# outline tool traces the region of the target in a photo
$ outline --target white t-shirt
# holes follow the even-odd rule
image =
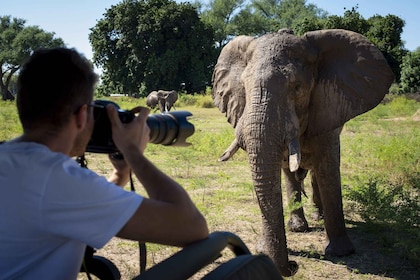
[[[83,257],[86,244],[94,248],[100,248],[116,235],[131,217],[144,199],[133,192],[126,191],[91,171],[81,167],[72,159],[64,154],[51,152],[47,147],[39,144],[22,142],[0,144],[0,279],[76,279]]]

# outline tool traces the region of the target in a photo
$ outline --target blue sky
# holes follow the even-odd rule
[[[62,38],[68,47],[76,48],[79,52],[84,53],[87,58],[92,58],[92,51],[88,39],[89,29],[95,26],[98,19],[102,18],[107,8],[122,1],[119,0],[7,0],[0,0],[0,16],[9,15],[13,17],[25,19],[27,26],[31,25],[35,25],[46,31],[55,33],[57,37]],[[419,17],[420,5],[420,1],[415,0],[312,0],[307,0],[307,4],[312,3],[325,10],[330,14],[342,16],[344,12],[344,7],[349,9],[357,5],[362,16],[366,19],[376,14],[384,16],[388,14],[393,14],[403,19],[406,23],[402,37],[405,42],[405,47],[412,51],[420,46],[420,22]],[[177,2],[187,2],[187,0],[177,0]],[[203,1],[207,4],[208,0]]]

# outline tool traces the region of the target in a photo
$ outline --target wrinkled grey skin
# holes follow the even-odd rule
[[[162,113],[167,112],[169,112],[174,105],[178,98],[178,94],[177,91],[173,90],[169,91],[163,90],[157,90],[159,91],[154,91],[150,92],[146,99],[146,105],[152,109],[154,109],[158,105],[159,109]]]
[[[258,38],[239,36],[226,45],[219,56],[213,75],[213,98],[220,111],[226,114],[228,121],[235,129],[236,138],[219,160],[228,160],[240,147],[247,152],[254,186],[262,214],[262,234],[257,246],[259,251],[268,255],[273,259],[284,276],[293,275],[297,269],[297,264],[288,260],[281,190],[281,169],[284,175],[288,194],[298,201],[301,195],[301,183],[310,169],[314,191],[314,201],[323,217],[327,236],[330,241],[324,253],[339,256],[349,255],[355,250],[347,234],[344,221],[341,191],[340,166],[340,142],[339,137],[342,127],[346,121],[377,106],[389,89],[394,77],[386,61],[380,51],[362,35],[344,30],[326,30],[309,32],[301,37],[295,36],[288,30],[281,30],[277,33],[268,34]],[[289,228],[300,231],[308,230],[308,226],[302,208],[292,212]]]

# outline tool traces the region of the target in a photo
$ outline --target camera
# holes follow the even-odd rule
[[[176,111],[166,113],[149,115],[147,119],[147,124],[150,129],[149,141],[150,143],[176,146],[186,146],[191,145],[185,140],[194,133],[194,126],[187,121],[187,117],[193,115],[187,111]],[[114,102],[106,100],[95,100],[92,105],[95,122],[92,135],[86,149],[86,152],[97,153],[105,153],[110,154],[119,152],[112,139],[112,135],[111,124],[106,109],[107,104],[111,104],[117,108],[119,117],[122,123],[129,123],[134,119],[135,115],[131,111],[123,110]]]

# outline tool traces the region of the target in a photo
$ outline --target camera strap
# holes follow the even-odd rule
[[[147,253],[146,246],[145,242],[141,241],[138,242],[139,246],[139,261],[140,273],[142,273],[144,272],[146,268],[147,258]],[[135,192],[134,183],[132,176],[132,172],[130,168],[129,178],[130,176],[130,187],[131,191]]]

